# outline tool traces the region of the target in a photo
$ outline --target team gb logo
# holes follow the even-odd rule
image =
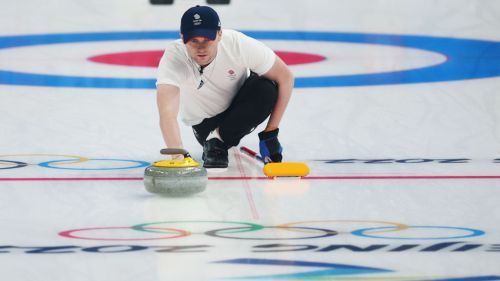
[[[194,17],[193,24],[196,25],[200,25],[202,22],[202,20],[199,14],[196,14],[192,17]]]

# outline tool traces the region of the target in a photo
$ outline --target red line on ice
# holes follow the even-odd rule
[[[311,176],[301,177],[302,180],[423,180],[456,179],[470,180],[475,179],[500,179],[500,175],[466,175],[462,176],[452,175],[435,175],[427,176],[423,175],[419,176],[414,176]],[[0,181],[142,181],[144,177],[17,177],[15,178],[0,178]],[[274,180],[270,177],[260,176],[210,176],[208,180],[221,180],[219,181],[228,180]]]

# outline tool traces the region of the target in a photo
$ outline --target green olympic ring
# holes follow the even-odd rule
[[[160,231],[150,230],[150,226],[155,225],[163,224],[182,223],[212,223],[233,224],[237,224],[247,226],[245,227],[239,227],[237,231],[232,231],[227,233],[237,233],[242,232],[255,231],[260,230],[264,228],[264,226],[257,224],[245,222],[229,221],[204,221],[192,220],[194,221],[186,220],[180,220],[178,221],[168,221],[148,223],[132,226],[132,229],[140,231],[150,232],[157,233],[165,233]]]

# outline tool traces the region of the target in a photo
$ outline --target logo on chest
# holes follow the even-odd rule
[[[237,75],[236,74],[234,70],[231,69],[227,71],[227,76],[230,81],[231,81],[235,80]]]

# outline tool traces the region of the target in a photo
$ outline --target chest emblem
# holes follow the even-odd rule
[[[236,79],[236,74],[234,70],[231,69],[227,71],[227,76],[230,81],[231,79],[231,81]]]

